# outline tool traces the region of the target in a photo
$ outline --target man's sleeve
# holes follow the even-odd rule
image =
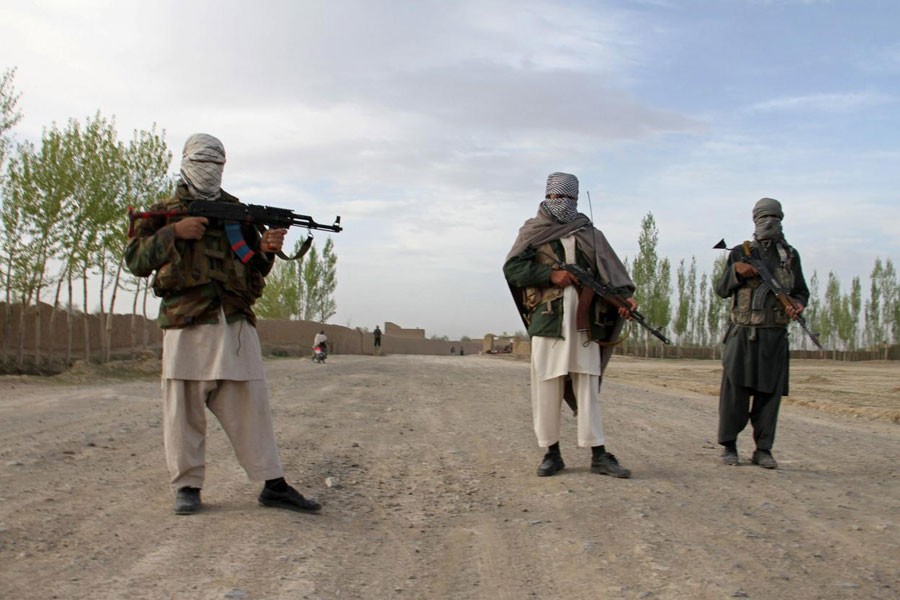
[[[141,219],[136,226],[134,237],[129,241],[124,254],[125,265],[131,273],[139,277],[146,277],[166,264],[179,258],[175,245],[174,225],[167,225],[155,230],[153,228],[150,219]]]
[[[549,265],[539,264],[534,261],[535,252],[532,248],[517,256],[512,257],[505,263],[503,268],[504,274],[509,284],[514,287],[521,288],[536,286],[537,287],[547,287],[551,285],[550,276],[552,269]]]

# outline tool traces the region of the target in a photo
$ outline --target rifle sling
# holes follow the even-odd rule
[[[276,253],[278,257],[284,260],[296,260],[302,258],[308,251],[312,245],[313,237],[312,235],[309,235],[304,242],[301,247],[298,251],[293,257],[289,257],[281,251],[279,251]]]

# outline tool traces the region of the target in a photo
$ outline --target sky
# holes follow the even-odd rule
[[[752,236],[751,208],[760,197],[774,197],[783,203],[785,234],[801,255],[807,278],[835,273],[846,287],[858,275],[865,291],[875,258],[900,260],[900,3],[890,0],[461,0],[457,1],[161,0],[5,0],[0,7],[0,72],[13,68],[23,118],[12,133],[17,141],[39,142],[43,128],[100,115],[114,120],[121,139],[127,142],[135,130],[161,129],[174,156],[171,173],[177,173],[184,139],[199,131],[221,138],[228,154],[222,187],[246,202],[289,208],[328,224],[340,214],[343,233],[313,232],[318,245],[332,235],[338,259],[335,324],[371,329],[387,321],[452,339],[523,331],[502,273],[502,265],[522,222],[536,213],[549,172],[564,171],[579,176],[579,209],[593,218],[622,259],[635,259],[642,220],[652,213],[659,233],[658,252],[676,267],[695,258],[700,272],[711,272],[719,238],[733,245]],[[292,229],[288,245],[306,234]]]

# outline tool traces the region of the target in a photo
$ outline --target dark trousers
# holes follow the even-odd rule
[[[749,421],[752,425],[754,442],[759,450],[771,450],[774,444],[777,421],[782,395],[780,385],[776,386],[776,391],[767,394],[761,393],[751,388],[734,385],[727,376],[723,375],[720,393],[718,436],[719,443],[736,441],[739,433],[743,431]],[[752,409],[750,402],[751,394],[753,398]]]

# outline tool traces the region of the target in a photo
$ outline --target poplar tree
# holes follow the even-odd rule
[[[639,252],[634,262],[632,278],[636,286],[635,297],[643,313],[654,326],[664,329],[671,320],[671,303],[670,299],[671,287],[671,267],[668,259],[660,259],[657,252],[658,240],[658,231],[651,211],[642,219],[641,230],[638,242]],[[641,329],[638,335],[643,336],[645,356],[649,356],[650,335]]]
[[[333,296],[337,284],[336,275],[336,269],[337,257],[334,252],[333,240],[329,237],[320,256],[316,246],[312,247],[307,256],[306,263],[303,268],[304,296],[303,319],[324,323],[336,313],[336,303]]]
[[[35,344],[35,365],[40,366],[42,359],[40,342],[42,329],[40,305],[43,290],[53,281],[49,268],[51,260],[61,255],[63,246],[57,231],[71,216],[71,172],[57,167],[61,163],[72,167],[71,157],[63,136],[56,129],[44,130],[41,146],[38,150],[30,143],[19,145],[17,153],[10,158],[6,199],[20,211],[19,230],[22,242],[27,244],[27,251],[19,253],[10,266],[16,272],[12,280],[13,290],[22,306],[19,321],[19,334],[16,365],[20,371],[24,366],[24,343],[28,317],[31,312]]]
[[[166,173],[173,156],[164,139],[164,131],[157,134],[155,123],[149,131],[135,130],[127,146],[122,147],[120,155],[123,179],[122,195],[114,202],[112,218],[107,224],[105,233],[102,237],[104,249],[117,266],[113,280],[105,327],[106,350],[104,358],[109,361],[111,344],[113,316],[118,290],[122,289],[133,293],[136,301],[141,285],[141,279],[127,272],[124,267],[124,252],[129,240],[125,234],[125,216],[129,207],[149,206],[171,194],[174,182]],[[131,332],[133,348],[136,341],[135,325],[137,321],[133,316]]]
[[[826,341],[823,334],[822,315],[823,313],[819,293],[819,278],[818,273],[814,270],[809,280],[808,288],[810,292],[808,303],[803,313],[804,318],[810,331],[819,334],[822,342]],[[801,338],[801,347],[805,350],[810,348],[812,343],[805,334]]]
[[[702,347],[711,347],[715,344],[715,340],[711,340],[707,334],[707,328],[706,317],[710,300],[708,295],[709,283],[709,276],[704,271],[701,275],[697,295],[696,311],[694,318],[694,322],[696,326],[696,342]]]
[[[714,260],[708,295],[709,301],[706,316],[706,323],[713,349],[713,356],[716,357],[716,350],[721,348],[721,337],[729,321],[730,302],[718,296],[716,292],[716,283],[721,279],[727,264],[727,257],[724,253]]]
[[[262,295],[255,303],[254,310],[260,318],[268,319],[299,320],[303,313],[304,283],[302,272],[304,262],[309,260],[309,254],[302,259],[285,261],[278,259],[266,279]],[[294,245],[291,255],[295,255],[301,248],[303,240],[298,240]]]
[[[884,359],[888,358],[889,345],[898,343],[900,334],[900,288],[897,281],[897,275],[892,260],[889,258],[884,261],[880,277],[883,300],[881,306],[881,324],[884,331],[885,346],[884,351]]]
[[[884,331],[881,325],[882,313],[881,309],[882,301],[882,273],[883,267],[880,257],[876,257],[874,265],[870,275],[870,294],[865,306],[865,317],[866,321],[865,332],[866,344],[871,349],[879,349],[885,341]]]
[[[11,131],[22,118],[22,114],[18,108],[20,94],[15,91],[14,82],[15,69],[7,69],[0,77],[0,273],[5,289],[5,305],[0,339],[4,340],[2,347],[2,360],[4,365],[8,359],[8,339],[11,325],[13,261],[22,248],[19,244],[20,233],[19,226],[21,213],[18,207],[8,201],[6,189],[6,162],[9,149],[13,143]]]
[[[824,339],[829,340],[832,346],[832,356],[836,359],[837,352],[838,330],[841,320],[842,314],[840,283],[834,272],[829,272],[824,295],[824,308],[820,323],[821,331],[821,335]]]
[[[676,311],[673,327],[673,331],[677,337],[679,357],[681,354],[681,347],[685,344],[686,340],[685,334],[688,328],[691,290],[687,290],[687,278],[685,268],[685,260],[681,258],[676,274],[676,288],[678,296]]]

